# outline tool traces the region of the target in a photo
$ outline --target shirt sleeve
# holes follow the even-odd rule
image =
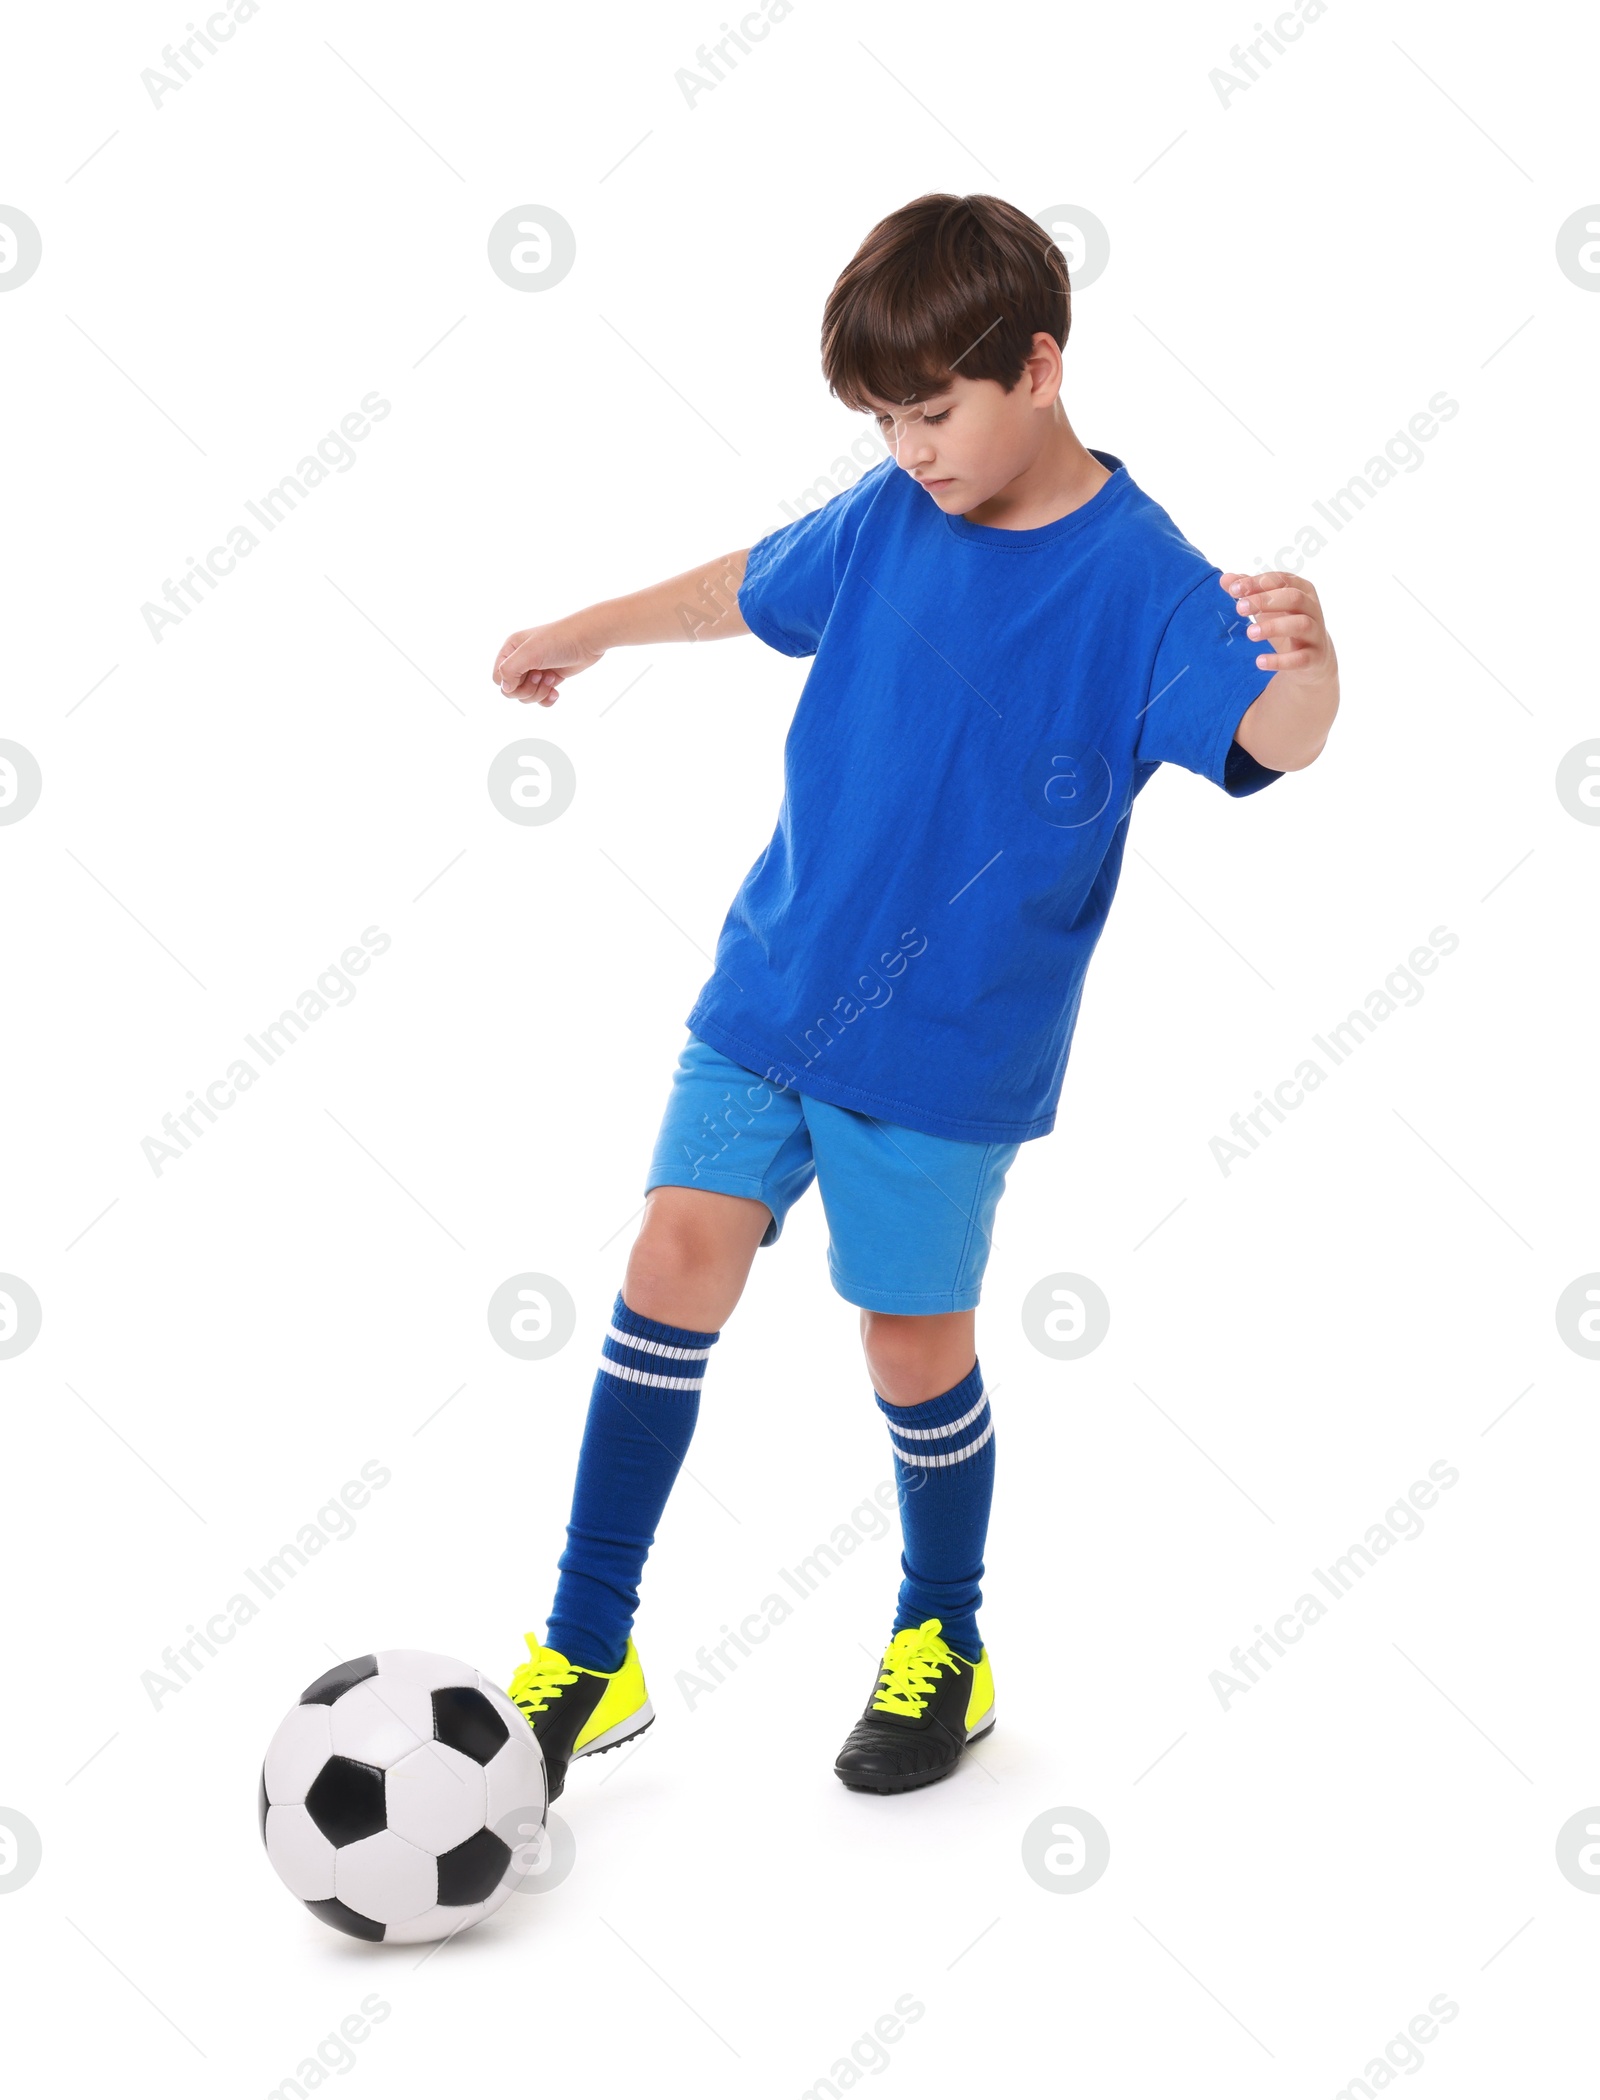
[[[862,519],[886,472],[897,471],[891,459],[877,464],[846,490],[753,543],[737,598],[740,612],[751,631],[770,646],[790,656],[803,657],[816,653]]]
[[[1254,663],[1270,646],[1248,640],[1247,623],[1219,587],[1221,571],[1212,567],[1181,601],[1170,616],[1160,643],[1141,720],[1136,754],[1139,764],[1176,763],[1210,780],[1235,798],[1255,792],[1281,777],[1280,772],[1262,765],[1233,740],[1240,719],[1274,676]]]

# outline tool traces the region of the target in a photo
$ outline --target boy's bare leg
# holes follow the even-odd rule
[[[631,1252],[622,1289],[625,1304],[643,1318],[706,1333],[721,1329],[741,1297],[755,1253],[772,1217],[766,1205],[757,1200],[689,1187],[663,1185],[648,1192],[642,1224]]]
[[[875,1391],[893,1405],[912,1406],[948,1392],[971,1372],[976,1361],[974,1310],[930,1315],[898,1315],[862,1309],[860,1321],[862,1344]]]

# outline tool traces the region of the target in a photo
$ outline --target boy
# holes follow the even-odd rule
[[[822,331],[823,372],[838,399],[873,415],[891,454],[826,505],[702,569],[507,639],[493,672],[504,693],[549,706],[562,683],[620,644],[755,634],[786,655],[815,657],[785,744],[785,795],[774,834],[728,911],[712,976],[695,1002],[645,1187],[647,1201],[593,1387],[552,1616],[509,1688],[542,1742],[555,1798],[571,1757],[615,1747],[653,1719],[631,1631],[642,1567],[694,1426],[705,1367],[751,1267],[813,1177],[825,1206],[833,1287],[858,1309],[867,1368],[889,1427],[904,1542],[898,1610],[871,1697],[834,1764],[845,1786],[889,1794],[941,1780],[994,1721],[993,1673],[976,1624],[995,1451],[973,1327],[994,1213],[1018,1145],[1051,1131],[1085,971],[1114,893],[1134,797],[1164,759],[1244,796],[1318,756],[1338,706],[1337,666],[1314,589],[1291,574],[1219,575],[1113,456],[1081,445],[1059,399],[1071,299],[1062,253],[1037,223],[997,197],[925,195],[875,226],[829,296]]]

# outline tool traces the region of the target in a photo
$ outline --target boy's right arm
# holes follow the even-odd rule
[[[750,632],[736,602],[749,549],[722,557],[644,590],[597,604],[557,621],[511,634],[498,651],[492,675],[504,694],[549,706],[565,678],[594,665],[611,647],[677,640],[706,640]]]

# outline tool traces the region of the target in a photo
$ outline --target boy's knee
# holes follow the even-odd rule
[[[863,1344],[871,1349],[884,1352],[900,1345],[902,1338],[915,1331],[917,1323],[914,1317],[862,1309],[860,1322]]]
[[[629,1258],[624,1288],[626,1303],[641,1315],[696,1329],[719,1328],[738,1301],[755,1247],[771,1213],[755,1200],[666,1186],[650,1193],[642,1223]]]
[[[866,1310],[862,1318],[862,1339],[869,1366],[877,1377],[896,1385],[908,1380],[919,1381],[931,1367],[947,1360],[952,1339],[946,1317],[890,1314]]]
[[[683,1219],[647,1219],[634,1244],[628,1266],[630,1278],[649,1283],[658,1290],[676,1287],[703,1273],[713,1257],[705,1236]]]

